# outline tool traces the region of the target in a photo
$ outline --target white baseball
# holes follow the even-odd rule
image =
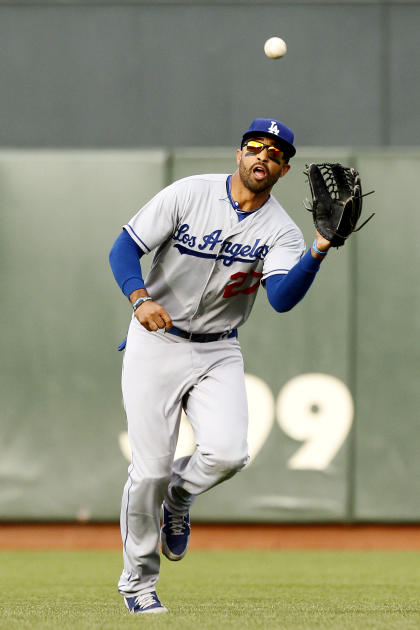
[[[267,57],[275,59],[283,57],[287,51],[287,46],[284,40],[278,37],[271,37],[265,42],[264,47],[264,51]]]

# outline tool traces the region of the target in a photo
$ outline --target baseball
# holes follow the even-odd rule
[[[265,42],[264,47],[264,51],[267,57],[275,59],[283,57],[287,51],[287,46],[284,40],[278,37],[271,37]]]

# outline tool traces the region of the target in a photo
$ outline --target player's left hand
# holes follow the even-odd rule
[[[316,238],[315,236],[316,245],[317,249],[318,249],[323,252],[327,252],[331,246],[331,242],[324,237],[316,230]],[[317,258],[321,258],[324,256],[321,254],[319,254],[313,250],[312,251],[312,255]]]
[[[360,174],[354,169],[350,167],[346,167],[339,163],[324,163],[320,164],[309,164],[305,172],[309,181],[313,203],[303,204],[312,213],[318,239],[320,235],[334,247],[341,247],[352,233],[358,231],[373,217],[374,213],[357,228],[362,209],[362,198],[370,193],[362,194]]]

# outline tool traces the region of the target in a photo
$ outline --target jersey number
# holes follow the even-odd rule
[[[248,273],[238,272],[234,274],[230,277],[230,281],[226,286],[223,294],[223,298],[229,298],[235,296],[239,294],[243,294],[247,295],[251,294],[257,290],[260,284],[260,280],[263,274],[252,270]],[[254,283],[246,287],[243,286],[248,278],[255,278],[259,279]]]

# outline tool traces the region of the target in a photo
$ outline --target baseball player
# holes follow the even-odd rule
[[[247,407],[243,363],[237,329],[248,319],[261,283],[265,289],[270,304],[279,312],[289,311],[306,294],[331,244],[317,230],[313,245],[306,252],[302,233],[271,193],[274,184],[288,173],[295,152],[293,132],[278,120],[257,118],[250,124],[236,153],[238,169],[232,174],[209,174],[189,177],[172,183],[141,208],[123,228],[110,253],[111,268],[120,287],[131,303],[133,312],[127,338],[119,348],[124,348],[122,387],[132,458],[122,499],[121,518],[124,564],[118,587],[131,613],[167,613],[167,609],[159,600],[155,590],[160,564],[158,544],[160,538],[162,553],[170,560],[179,560],[186,554],[190,533],[189,510],[196,496],[231,477],[245,466],[248,460],[247,443]],[[192,423],[197,448],[193,455],[173,461],[182,409]],[[153,251],[154,255],[150,273],[143,281],[140,258]],[[163,527],[159,530],[163,504]]]

